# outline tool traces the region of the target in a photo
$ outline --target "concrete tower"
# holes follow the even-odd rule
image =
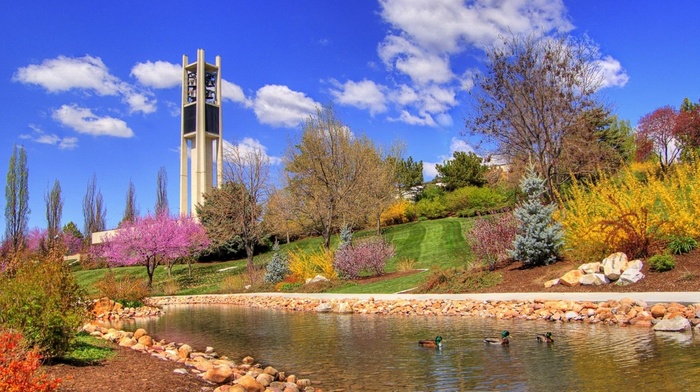
[[[212,187],[221,185],[223,174],[222,166],[223,158],[222,127],[222,113],[221,74],[220,70],[221,62],[220,56],[216,56],[216,61],[214,65],[206,63],[203,49],[198,49],[196,62],[189,64],[187,55],[183,55],[183,65],[181,121],[180,201],[180,214],[196,216],[195,205],[203,203],[203,194]],[[216,152],[216,166],[213,160]],[[214,179],[214,167],[216,167],[216,176]]]

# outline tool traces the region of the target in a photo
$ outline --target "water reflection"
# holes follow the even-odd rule
[[[700,385],[700,357],[696,355],[700,339],[690,334],[656,334],[648,329],[611,327],[602,325],[569,324],[448,317],[421,318],[366,315],[347,315],[288,312],[212,305],[166,306],[166,315],[157,319],[141,320],[123,328],[146,328],[155,338],[187,343],[200,350],[212,345],[219,354],[226,355],[237,361],[249,354],[264,365],[270,364],[282,370],[318,381],[325,391],[446,391],[479,390],[523,391],[561,390],[593,391],[608,390],[615,385],[624,390],[690,390]],[[511,346],[492,346],[483,344],[483,337],[498,335],[505,328],[511,332]],[[432,339],[437,335],[444,337],[444,347],[441,351],[419,347],[417,340]],[[556,342],[550,345],[537,342],[534,334],[551,331]]]

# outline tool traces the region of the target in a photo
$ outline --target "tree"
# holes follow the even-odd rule
[[[168,181],[167,172],[165,167],[161,167],[158,173],[157,180],[156,202],[155,209],[156,214],[165,213],[169,213],[169,209],[167,191],[167,187]]]
[[[513,212],[518,221],[518,227],[516,236],[513,242],[513,250],[509,251],[511,257],[522,262],[527,265],[548,265],[556,260],[560,249],[563,244],[563,230],[560,224],[554,221],[552,217],[556,204],[543,204],[541,199],[546,191],[544,179],[539,176],[531,164],[520,184],[521,190],[527,199],[518,207]]]
[[[6,185],[5,189],[6,201],[5,211],[6,227],[5,238],[9,240],[12,252],[16,253],[23,247],[23,243],[27,232],[30,209],[28,204],[29,200],[27,158],[25,148],[14,145],[12,155],[10,159],[6,180]]]
[[[413,187],[422,185],[424,181],[423,178],[423,160],[416,162],[409,156],[407,159],[390,157],[387,159],[392,160],[397,160],[396,165],[395,181],[397,189],[402,193],[408,191]]]
[[[55,180],[52,188],[45,196],[47,227],[47,237],[50,244],[55,245],[58,238],[61,234],[61,223],[63,204],[63,200],[61,194],[61,187],[59,181]]]
[[[84,219],[84,236],[86,241],[90,241],[92,233],[103,231],[105,230],[106,222],[106,210],[104,206],[103,198],[101,192],[97,189],[96,182],[96,177],[94,174],[92,178],[88,183],[86,192],[82,203]]]
[[[136,204],[135,187],[132,181],[130,180],[126,196],[126,200],[124,213],[121,221],[119,225],[120,227],[125,223],[132,222],[139,213]]]
[[[477,75],[474,93],[475,112],[466,122],[466,128],[470,133],[486,136],[486,141],[495,144],[496,154],[513,162],[525,162],[530,158],[545,178],[549,197],[553,199],[555,189],[569,174],[560,170],[559,161],[565,146],[565,138],[581,128],[581,115],[587,112],[598,111],[607,113],[607,109],[599,101],[596,93],[601,85],[601,73],[596,61],[600,56],[596,47],[588,41],[562,37],[557,39],[515,35],[504,39],[502,44],[487,49],[487,72]]]
[[[676,110],[669,106],[665,106],[643,116],[638,123],[639,134],[651,141],[653,148],[653,153],[657,156],[662,172],[666,173],[670,167],[679,157],[681,152],[675,137],[676,121],[678,117]]]
[[[173,265],[176,261],[194,254],[205,248],[208,244],[205,229],[193,219],[189,217],[174,217],[167,214],[149,215],[145,217],[138,217],[132,222],[126,222],[121,229],[107,236],[99,251],[102,256],[106,258],[111,265],[145,265],[148,276],[148,285],[152,287],[153,275],[158,265],[166,265],[170,277]]]
[[[436,164],[436,168],[440,181],[446,184],[446,189],[450,191],[467,186],[475,186],[479,187],[484,185],[486,181],[485,175],[487,168],[482,162],[482,158],[472,152],[455,151],[453,154],[453,159],[445,161],[443,164]]]
[[[291,196],[286,188],[274,189],[270,194],[267,201],[264,216],[264,222],[267,229],[271,235],[285,238],[287,244],[292,239],[303,235],[304,233],[302,225],[293,210],[288,206],[292,205]]]
[[[294,204],[290,206],[306,229],[322,236],[324,249],[329,249],[331,234],[340,227],[346,225],[352,227],[361,222],[365,221],[368,215],[367,191],[375,183],[376,165],[383,160],[378,158],[380,154],[370,140],[363,136],[358,138],[336,117],[332,106],[317,109],[316,115],[308,118],[299,143],[289,148],[285,158],[285,177],[288,191]]]
[[[681,158],[685,160],[693,158],[697,158],[698,153],[700,153],[700,104],[691,103],[689,99],[685,98],[678,113],[674,134],[681,150]]]
[[[66,248],[65,250],[68,255],[79,253],[81,250],[84,238],[77,225],[73,221],[69,221],[66,225],[63,226],[62,231],[63,241]]]
[[[269,191],[269,159],[263,150],[259,149],[247,150],[234,145],[225,151],[224,156],[223,168],[225,183],[220,189],[212,189],[209,196],[205,194],[205,204],[196,208],[198,216],[207,229],[209,236],[217,241],[227,243],[235,236],[239,237],[246,252],[248,269],[252,269],[255,246],[259,244],[267,233],[262,217]]]

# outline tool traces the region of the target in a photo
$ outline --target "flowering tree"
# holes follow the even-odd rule
[[[151,286],[155,268],[160,264],[167,266],[170,276],[172,266],[177,260],[191,255],[207,247],[209,243],[204,228],[190,217],[173,217],[166,213],[162,213],[154,216],[150,215],[137,218],[132,222],[125,225],[119,230],[107,237],[99,253],[113,265],[142,265],[146,267],[149,280],[148,284]]]

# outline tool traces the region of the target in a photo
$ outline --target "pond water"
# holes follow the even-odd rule
[[[118,326],[126,330],[145,329],[157,339],[186,343],[201,351],[212,345],[218,353],[238,362],[249,354],[258,362],[313,381],[325,391],[455,391],[478,390],[521,391],[604,391],[608,390],[671,391],[700,390],[700,335],[690,333],[655,333],[649,329],[573,323],[553,323],[542,321],[506,321],[490,319],[450,317],[405,317],[288,312],[221,305],[165,306],[166,314],[159,318],[141,320]],[[485,345],[484,336],[498,336],[503,329],[511,331],[511,344],[507,346]],[[444,347],[441,351],[420,347],[416,342],[421,339],[433,339],[437,335],[444,337]],[[551,331],[556,342],[552,344],[537,343],[534,334]]]

